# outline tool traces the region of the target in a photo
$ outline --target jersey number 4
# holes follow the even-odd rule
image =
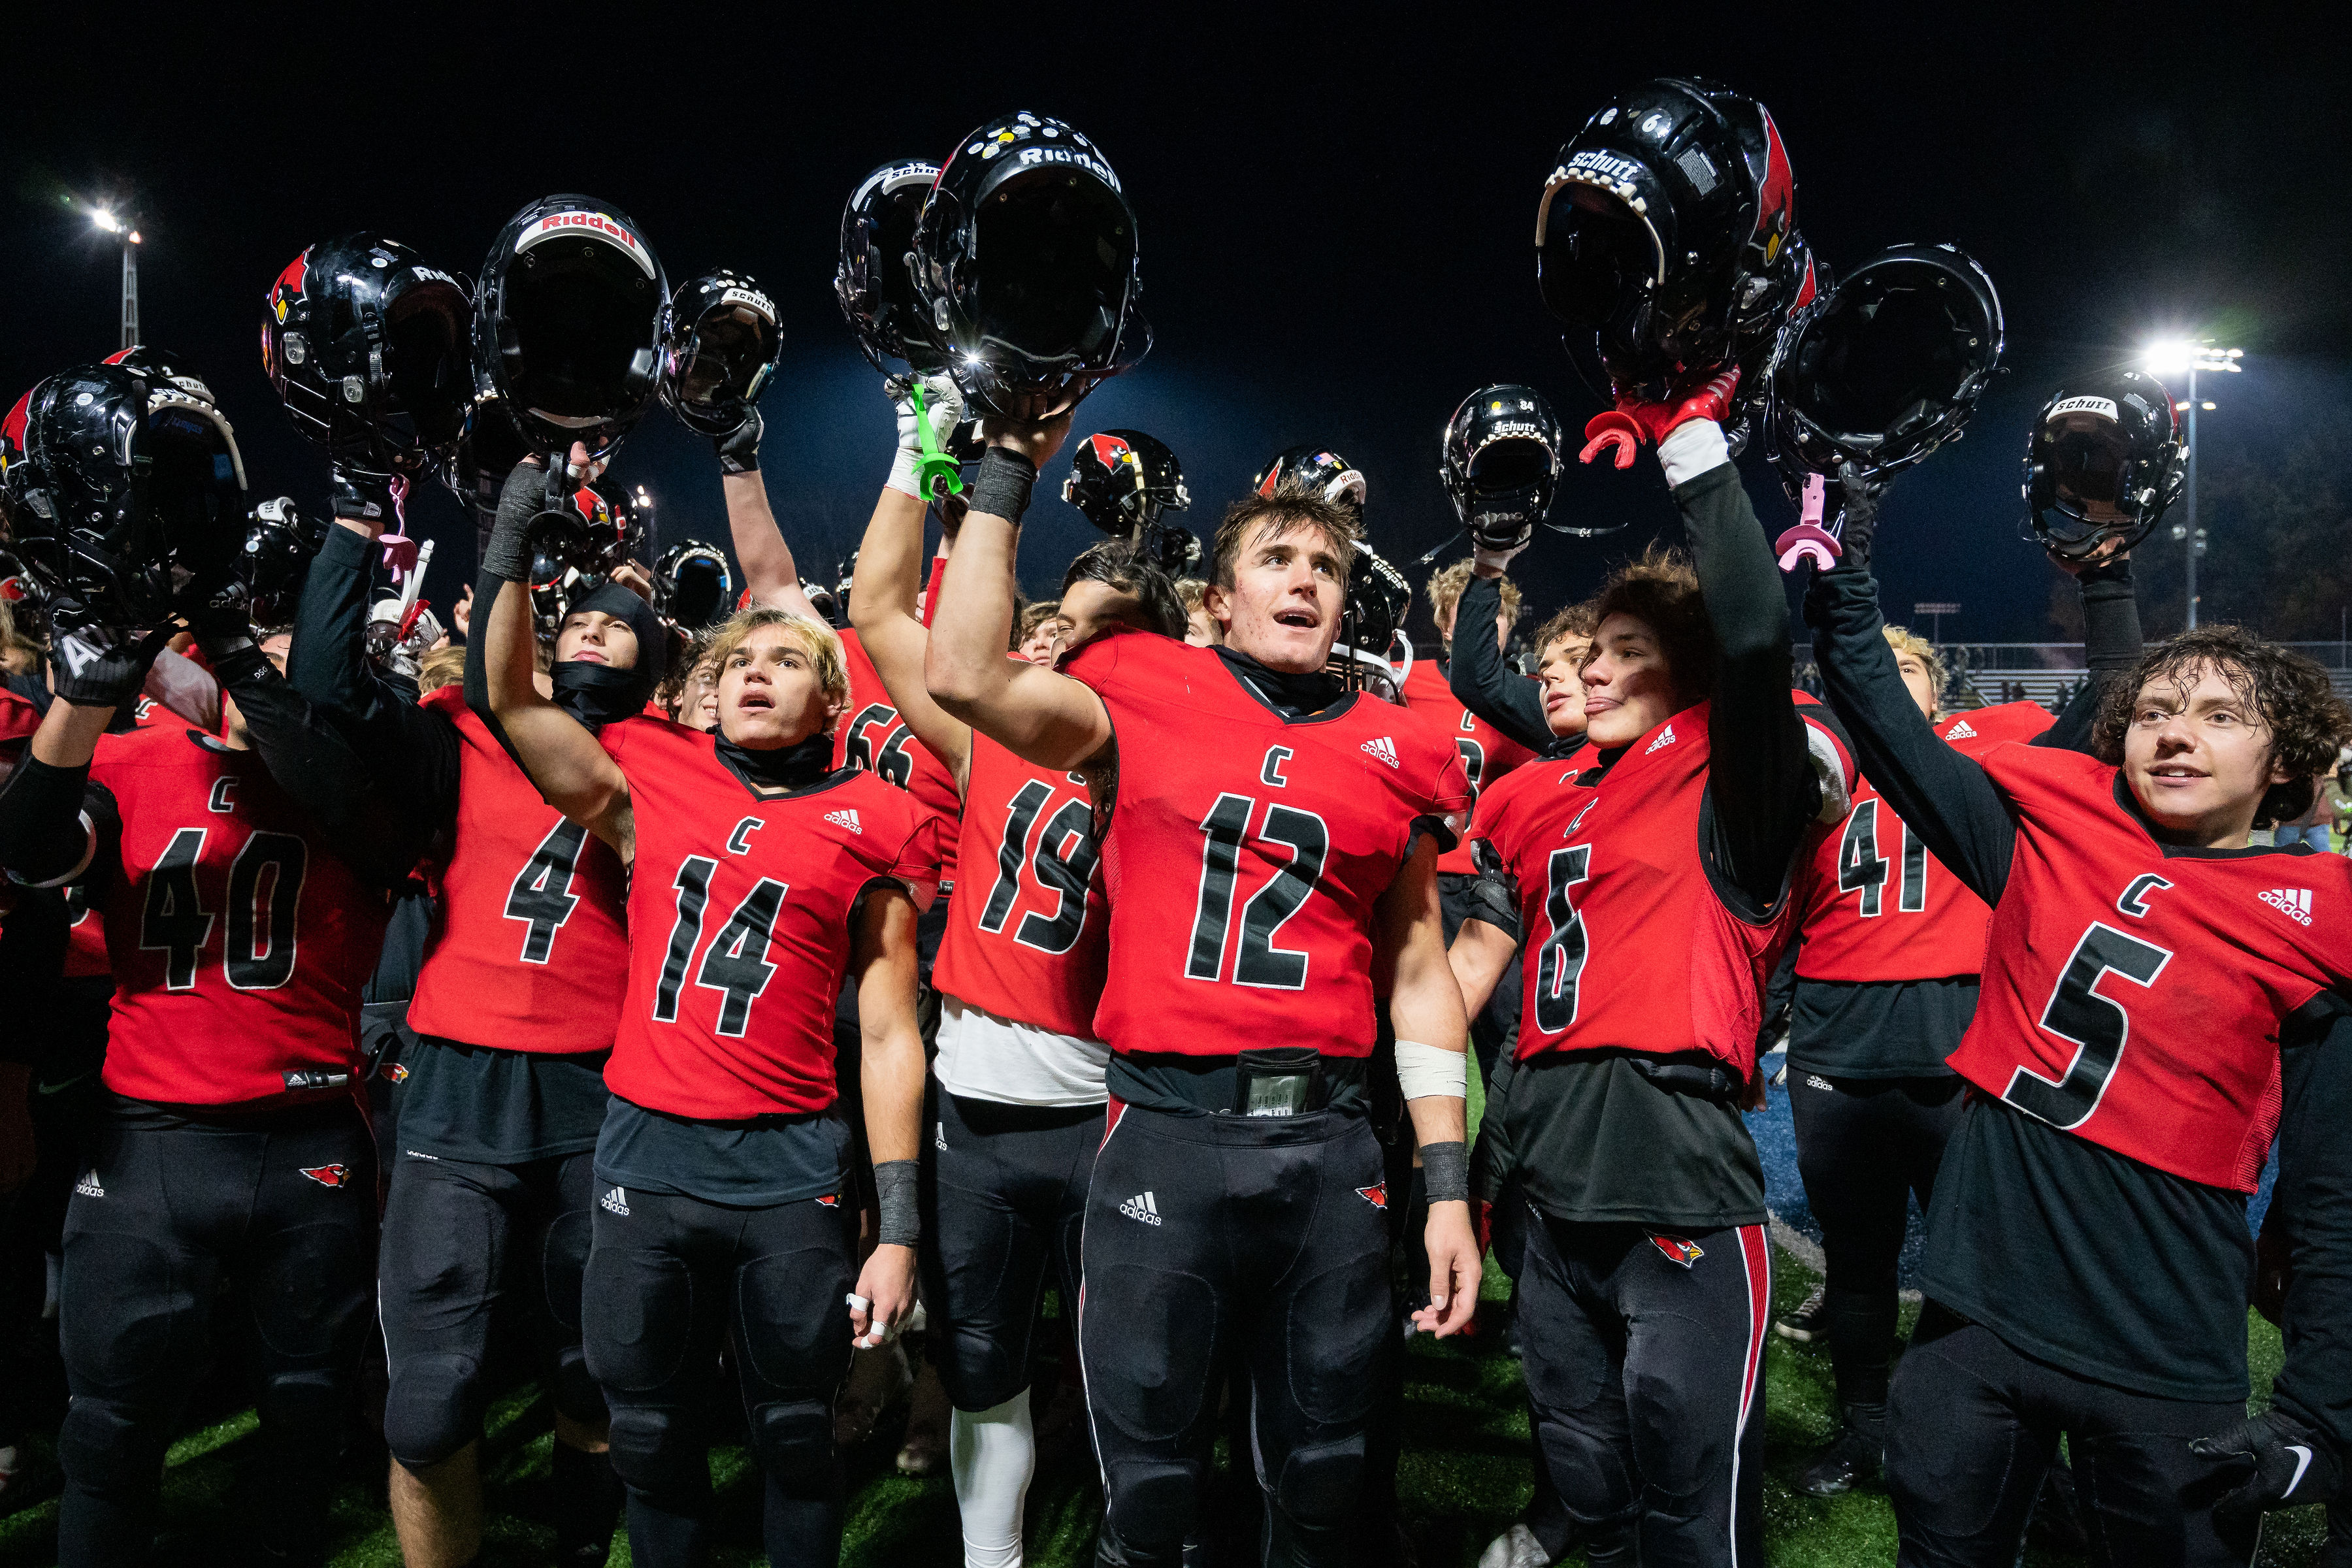
[[[1860,892],[1859,915],[1868,920],[1883,913],[1883,887],[1889,875],[1889,860],[1879,849],[1880,801],[1874,799],[1856,803],[1847,817],[1839,852],[1839,889],[1842,893]],[[1926,849],[1921,840],[1889,813],[1889,823],[1903,843],[1898,911],[1919,912],[1925,910]]]
[[[567,922],[581,900],[570,889],[588,834],[583,826],[560,819],[527,860],[512,883],[504,910],[505,918],[527,923],[520,956],[523,963],[542,965],[549,963],[555,936]]]
[[[722,994],[715,1033],[739,1038],[746,1033],[751,1007],[776,973],[776,966],[765,957],[773,926],[788,890],[787,885],[764,877],[747,893],[711,941],[695,977],[696,984]],[[687,973],[700,941],[715,859],[689,855],[676,874],[677,912],[652,1015],[656,1021],[675,1022]]]
[[[307,871],[307,844],[300,837],[257,830],[251,834],[233,861],[228,878],[224,969],[229,985],[239,991],[281,988],[291,977],[297,963],[299,900]],[[188,991],[196,987],[198,964],[216,916],[205,903],[199,882],[200,862],[209,828],[179,828],[145,879],[140,933],[141,950],[163,952],[167,991]]]
[[[1080,800],[1068,800],[1048,819],[1032,851],[1029,838],[1054,791],[1045,781],[1032,779],[1024,783],[1008,805],[1008,816],[996,856],[997,874],[979,921],[981,931],[1001,935],[1018,900],[1024,863],[1029,866],[1039,886],[1055,896],[1053,914],[1034,910],[1024,914],[1014,931],[1016,942],[1049,954],[1068,953],[1080,937],[1087,913],[1087,891],[1097,860],[1090,804]]]
[[[1289,850],[1288,859],[1242,907],[1242,930],[1232,967],[1233,983],[1245,986],[1303,990],[1309,972],[1308,953],[1274,947],[1274,937],[1304,903],[1319,879],[1329,852],[1328,826],[1316,814],[1274,803],[1267,806],[1255,838],[1258,844],[1280,844]],[[1200,826],[1204,837],[1203,862],[1185,975],[1190,979],[1216,982],[1224,975],[1224,961],[1242,852],[1259,804],[1252,797],[1223,793]]]
[[[2021,1110],[2062,1129],[2078,1128],[2095,1113],[2120,1062],[2129,1031],[2129,1016],[2121,1003],[2095,990],[2103,976],[2112,972],[2144,988],[2152,985],[2173,954],[2101,922],[2094,922],[2077,942],[2042,1013],[2041,1027],[2078,1047],[2063,1076],[2053,1080],[2021,1066],[2014,1070],[2001,1099]]]

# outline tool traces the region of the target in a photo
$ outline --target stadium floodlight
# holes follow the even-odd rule
[[[2200,374],[2242,374],[2242,349],[2216,347],[2207,341],[2168,340],[2150,344],[2141,354],[2141,366],[2171,390],[2179,377],[2187,376],[2186,396],[2175,398],[2175,412],[2186,415],[2186,521],[2175,532],[2187,545],[2187,626],[2198,626],[2197,563],[2204,545],[2204,532],[2197,524],[2197,415],[2216,408],[2214,402],[2200,397],[2196,382]]]

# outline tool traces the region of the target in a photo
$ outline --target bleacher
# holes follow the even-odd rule
[[[2084,645],[2080,643],[1939,644],[1953,682],[1946,700],[1954,710],[2021,700],[2032,700],[2055,710],[2087,675]],[[2337,642],[2287,643],[2327,668],[2335,690],[2352,701],[2352,658],[2347,658],[2348,645]],[[1801,671],[1811,662],[1810,645],[1798,645],[1794,652]]]

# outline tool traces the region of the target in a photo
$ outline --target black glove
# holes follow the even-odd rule
[[[231,573],[204,594],[184,595],[183,603],[189,605],[185,617],[208,658],[216,659],[252,642],[249,595],[246,584]]]
[[[1841,464],[1836,480],[1840,491],[1837,508],[1842,525],[1840,535],[1841,558],[1838,569],[1863,572],[1870,571],[1875,521],[1882,497],[1891,481],[1866,479],[1851,464]]]
[[[748,406],[744,421],[730,433],[714,438],[714,445],[723,474],[735,475],[756,471],[758,467],[758,449],[763,432],[763,423],[756,406]]]
[[[531,551],[528,538],[530,523],[546,507],[548,469],[538,462],[526,461],[518,464],[508,476],[500,494],[495,522],[481,552],[480,570],[508,583],[531,583]]]
[[[53,652],[53,685],[56,697],[78,707],[121,708],[136,700],[157,654],[180,628],[168,623],[151,631],[136,642],[122,637],[101,647],[87,634],[68,634],[58,638]]]
[[[339,458],[332,464],[334,516],[377,523],[394,534],[404,532],[404,506],[407,484],[404,478],[373,468],[367,463]]]
[[[2284,1413],[2274,1410],[2249,1418],[2221,1433],[2193,1440],[2189,1450],[2199,1458],[2217,1461],[2221,1480],[2237,1479],[2240,1483],[2215,1501],[2212,1508],[2218,1520],[2243,1519],[2275,1508],[2330,1501],[2336,1496],[2342,1479],[2342,1463],[2331,1444]]]

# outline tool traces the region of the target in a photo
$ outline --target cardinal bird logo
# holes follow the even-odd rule
[[[272,286],[268,304],[279,324],[284,325],[293,301],[303,294],[307,275],[308,253],[307,248],[283,269]]]
[[[1763,242],[1767,263],[1777,258],[1781,244],[1787,239],[1792,224],[1793,176],[1787,153],[1771,116],[1759,105],[1766,140],[1766,165],[1759,196],[1756,237]]]
[[[814,1201],[822,1206],[829,1208],[837,1208],[840,1202],[840,1196],[838,1193],[819,1195]]]
[[[29,416],[29,402],[32,393],[28,391],[17,400],[0,425],[0,476],[5,476],[11,462],[21,458],[25,453]]]
[[[1088,444],[1092,448],[1097,458],[1107,469],[1116,469],[1122,460],[1131,458],[1131,449],[1124,440],[1112,435],[1099,433],[1088,437]]]
[[[1649,1238],[1667,1259],[1686,1269],[1690,1268],[1704,1256],[1704,1251],[1698,1245],[1685,1238],[1665,1235],[1654,1235]]]
[[[389,1071],[389,1077],[394,1084],[404,1083],[410,1075],[409,1069],[404,1065],[394,1063]]]
[[[1355,1189],[1358,1195],[1377,1210],[1386,1210],[1389,1205],[1385,1180],[1371,1184]]]
[[[350,1174],[349,1167],[340,1162],[315,1167],[300,1168],[303,1175],[330,1188],[341,1188],[346,1184]]]

